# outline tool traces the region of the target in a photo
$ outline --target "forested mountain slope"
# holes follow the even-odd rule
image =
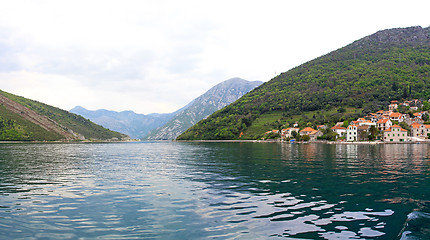
[[[279,75],[273,79],[245,95],[237,101],[201,121],[178,137],[179,140],[196,139],[247,139],[256,137],[246,133],[249,129],[260,116],[276,112],[281,112],[284,118],[305,113],[309,111],[336,109],[340,107],[345,108],[359,108],[363,111],[371,110],[381,106],[381,102],[386,102],[394,99],[421,98],[428,99],[430,95],[430,28],[410,27],[384,30],[358,40],[347,46],[308,62]]]
[[[64,140],[68,141],[73,140],[98,140],[123,139],[129,136],[106,129],[80,116],[45,104],[8,93],[0,90],[0,141],[8,140],[9,141],[41,141]]]

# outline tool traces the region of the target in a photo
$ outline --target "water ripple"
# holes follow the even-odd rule
[[[402,153],[391,146],[320,145],[252,144],[165,143],[100,144],[34,144],[0,145],[0,231],[6,238],[65,239],[89,238],[136,239],[148,238],[165,239],[204,239],[208,238],[235,239],[297,238],[306,239],[392,239],[397,237],[406,221],[402,237],[421,235],[413,226],[419,226],[425,234],[426,228],[422,226],[428,218],[420,218],[420,224],[414,225],[415,208],[426,208],[430,194],[426,189],[430,183],[430,165],[427,146],[401,146]]]

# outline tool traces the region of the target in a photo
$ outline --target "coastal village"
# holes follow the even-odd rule
[[[264,136],[275,135],[282,141],[289,141],[293,142],[297,140],[306,141],[312,141],[327,140],[327,135],[332,135],[330,140],[340,142],[359,142],[368,141],[396,143],[407,142],[419,142],[430,141],[430,128],[429,115],[428,111],[423,111],[423,100],[413,99],[415,100],[401,102],[397,101],[392,101],[387,110],[380,110],[375,113],[370,113],[365,116],[349,122],[337,122],[334,126],[322,125],[318,125],[314,128],[310,127],[301,128],[297,123],[291,127],[279,130],[275,129],[266,132]],[[407,109],[408,113],[401,113],[398,109]],[[425,103],[426,104],[430,103],[430,100]]]

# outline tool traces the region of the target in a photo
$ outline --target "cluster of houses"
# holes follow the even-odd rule
[[[349,123],[348,127],[343,127],[343,122],[339,122],[330,130],[337,134],[337,138],[343,141],[360,141],[367,140],[371,130],[379,132],[378,139],[388,142],[422,141],[430,137],[430,125],[424,124],[424,116],[429,114],[427,111],[417,112],[413,113],[413,117],[408,114],[404,114],[397,112],[398,106],[406,106],[413,110],[418,110],[423,104],[417,100],[400,103],[397,101],[392,101],[387,112],[382,110],[375,113],[371,113],[364,117],[358,119]],[[300,129],[296,123],[294,126],[286,129],[269,131],[265,134],[272,133],[280,134],[281,139],[290,139],[296,137],[297,134],[301,136],[309,136],[309,141],[314,141],[325,134],[321,131],[328,128],[324,125],[320,125],[315,129],[308,127],[300,130]],[[402,122],[407,124],[409,131],[399,126],[399,124],[405,126]]]

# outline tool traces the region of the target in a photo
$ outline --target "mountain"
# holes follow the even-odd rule
[[[119,112],[102,109],[93,111],[84,108],[80,106],[78,106],[70,110],[70,112],[80,115],[91,120],[92,121],[105,127],[128,135],[132,138],[138,139],[143,137],[147,135],[150,131],[161,126],[169,121],[176,113],[161,114],[157,113],[147,115],[134,113],[133,111],[125,111]]]
[[[126,139],[129,137],[120,133],[111,131],[89,121],[80,116],[45,104],[8,93],[0,90],[0,141],[49,141],[60,140],[64,141],[83,140],[113,140]]]
[[[233,78],[220,83],[213,87],[205,93],[192,101],[187,108],[178,113],[163,126],[155,130],[148,135],[146,139],[156,140],[167,139],[174,139],[190,127],[197,123],[199,121],[207,117],[211,114],[218,110],[235,101],[248,92],[262,84],[260,81],[249,81],[238,78]]]
[[[356,115],[366,113],[387,106],[388,101],[395,100],[418,98],[426,99],[430,98],[430,28],[423,28],[418,26],[414,27],[383,30],[358,40],[346,46],[303,64],[279,75],[245,95],[237,101],[201,121],[178,137],[179,140],[200,139],[255,139],[261,137],[264,132],[273,128],[279,128],[290,125],[297,120],[302,125],[311,125],[321,122],[332,122],[347,119]]]

